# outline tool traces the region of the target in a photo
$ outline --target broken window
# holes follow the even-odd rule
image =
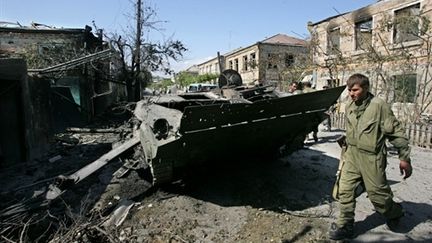
[[[267,61],[268,63],[267,68],[270,69],[277,69],[277,60],[278,62],[277,54],[272,53],[268,53],[267,57],[268,57]]]
[[[251,68],[255,68],[256,66],[256,57],[255,52],[252,52],[250,55],[250,62]]]
[[[328,33],[328,43],[327,47],[328,55],[334,55],[339,53],[340,51],[340,28],[332,28]]]
[[[285,57],[285,66],[288,67],[292,66],[294,63],[294,56],[291,54],[286,54]]]
[[[243,57],[243,70],[246,71],[248,70],[248,57],[249,56],[245,55]]]
[[[66,97],[63,97],[68,101],[76,103],[77,105],[81,105],[82,97],[81,98],[80,88],[81,90],[80,82],[80,78],[81,77],[77,76],[68,75],[56,80],[54,84],[51,85],[51,87],[61,87],[64,89],[63,92],[67,92],[69,95],[69,91],[73,100],[70,100],[66,98],[71,96],[67,95]]]
[[[416,95],[417,79],[417,75],[415,74],[405,74],[403,75],[397,75],[393,76],[394,84],[394,95],[393,100],[394,102],[413,103],[415,102]]]
[[[234,70],[238,71],[239,69],[239,62],[237,58],[235,59],[234,60]]]
[[[400,43],[404,42],[417,40],[419,37],[420,15],[419,17],[420,11],[420,3],[415,4],[402,9],[400,9],[394,12],[394,19],[393,42],[395,43]]]
[[[371,47],[372,43],[372,18],[370,18],[363,21],[355,23],[355,46],[356,50],[367,50]]]

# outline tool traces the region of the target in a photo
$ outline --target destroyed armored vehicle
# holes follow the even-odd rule
[[[290,148],[303,143],[305,136],[313,130],[324,118],[325,113],[331,105],[335,103],[345,86],[296,95],[290,95],[276,91],[274,87],[262,85],[251,87],[241,86],[241,78],[230,70],[231,74],[219,79],[219,89],[215,89],[210,92],[175,94],[149,97],[137,103],[134,113],[141,123],[139,127],[139,136],[146,164],[150,167],[154,185],[169,182],[178,177],[185,168],[195,164],[208,163],[220,163],[224,161],[236,159],[245,159],[249,156],[265,156],[277,154],[281,147]]]
[[[81,181],[104,166],[110,161],[134,147],[133,169],[143,169],[150,173],[152,185],[157,185],[170,182],[180,177],[194,165],[218,165],[224,162],[237,162],[251,158],[264,158],[273,157],[282,151],[293,151],[303,144],[306,135],[319,125],[325,117],[325,113],[337,100],[346,86],[337,87],[303,94],[290,95],[286,93],[276,91],[275,87],[263,85],[248,87],[243,85],[240,75],[232,70],[225,70],[219,79],[218,87],[210,92],[199,92],[148,96],[136,104],[134,114],[138,121],[133,137],[69,176],[59,176],[46,193],[46,199],[52,200],[62,195],[67,188]]]

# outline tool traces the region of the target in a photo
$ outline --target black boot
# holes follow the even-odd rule
[[[350,224],[342,226],[344,227],[339,227],[334,223],[332,223],[331,228],[329,234],[329,238],[333,240],[339,240],[348,239],[352,239],[354,235],[353,228],[354,227]]]
[[[386,220],[386,225],[389,230],[394,232],[398,232],[400,230],[398,226],[401,219],[405,214],[405,212],[402,207],[399,203],[395,203],[394,206],[397,207],[401,208],[402,213],[401,214],[401,215],[395,218],[389,219]]]
[[[389,230],[393,232],[399,232],[401,229],[400,224],[399,224],[401,219],[404,215],[403,213],[401,216],[393,219],[387,219],[386,221],[386,225]]]

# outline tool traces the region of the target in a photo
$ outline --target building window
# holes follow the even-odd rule
[[[239,69],[239,62],[237,58],[235,59],[234,60],[234,70],[238,71]]]
[[[393,76],[394,84],[394,96],[393,98],[394,102],[410,103],[414,103],[415,101],[416,95],[417,79],[417,75],[415,74],[408,74],[404,75],[397,75]]]
[[[333,28],[335,29],[331,29],[328,33],[328,40],[327,49],[328,55],[334,55],[339,53],[340,51],[340,28]]]
[[[394,22],[393,41],[395,44],[410,41],[418,40],[420,29],[419,31],[420,21],[419,23],[420,17],[420,3],[415,4],[402,9],[400,9],[394,12]]]
[[[246,71],[248,70],[248,57],[249,56],[245,55],[243,57],[243,70]]]
[[[291,54],[286,54],[285,57],[285,66],[288,67],[292,66],[294,63],[294,56]]]
[[[278,57],[277,59],[277,54],[272,53],[268,53],[267,58],[268,65],[267,66],[268,69],[275,69],[279,68],[277,66]]]
[[[256,66],[256,56],[255,52],[254,52],[250,54],[250,65],[253,70]]]
[[[233,69],[233,63],[231,59],[229,62],[229,69]]]
[[[372,45],[372,18],[359,22],[355,23],[355,49],[358,50],[368,50]]]

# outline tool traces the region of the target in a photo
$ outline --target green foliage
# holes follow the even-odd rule
[[[176,82],[182,86],[188,86],[190,84],[195,82],[195,77],[196,79],[197,75],[192,74],[188,72],[180,72],[176,77]]]
[[[149,88],[156,90],[168,89],[170,87],[174,85],[174,84],[171,79],[167,78],[158,82],[154,82],[149,85]]]
[[[210,81],[219,77],[219,75],[217,74],[210,74],[206,73],[208,74],[198,75],[197,80],[199,82],[206,82]]]
[[[218,78],[219,75],[217,74],[210,74],[196,75],[186,72],[180,72],[177,76],[177,83],[180,85],[184,87],[189,85],[193,83],[203,83],[208,82],[217,78]]]
[[[162,71],[168,74],[174,73],[170,66],[170,60],[178,61],[183,57],[183,53],[188,50],[181,41],[177,40],[169,40],[163,43],[152,43],[148,42],[146,43],[142,43],[141,54],[141,61],[140,65],[150,71]],[[132,53],[135,50],[131,50]]]

